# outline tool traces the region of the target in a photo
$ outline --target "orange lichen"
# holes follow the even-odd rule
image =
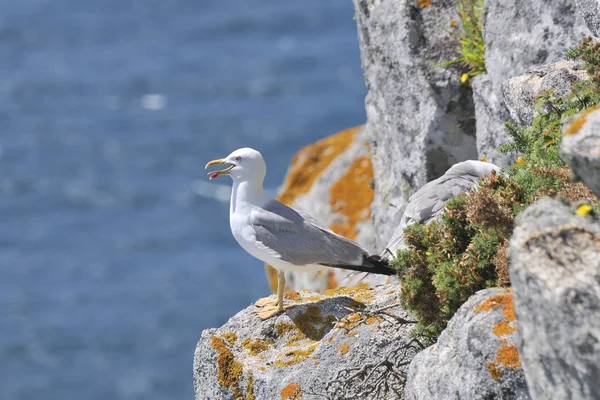
[[[240,392],[238,385],[242,375],[242,364],[234,359],[234,356],[232,352],[226,344],[223,338],[213,335],[211,337],[211,347],[215,349],[218,353],[217,360],[217,364],[218,368],[217,373],[219,383],[221,386],[234,388],[234,392]]]
[[[418,0],[418,5],[422,8],[427,8],[431,6],[432,4],[432,0]]]
[[[489,362],[488,365],[488,369],[491,377],[496,380],[500,379],[501,375],[501,371],[497,364],[494,362]]]
[[[344,343],[343,343],[337,346],[337,348],[338,352],[343,355],[347,353],[349,351],[350,347],[348,344]]]
[[[228,332],[223,334],[222,333],[221,337],[226,340],[229,344],[234,345],[238,338],[237,334],[234,332]]]
[[[352,337],[353,336],[357,335],[358,333],[358,331],[352,331],[348,333],[348,336]]]
[[[293,205],[294,201],[300,196],[307,193],[310,189],[314,182],[331,163],[335,159],[352,144],[356,135],[363,126],[352,127],[318,141],[303,148],[293,157],[284,183],[277,197],[278,200],[289,205]],[[277,292],[277,270],[266,264],[266,271],[268,280],[273,293]]]
[[[343,215],[343,220],[335,222],[329,226],[335,232],[350,239],[355,239],[357,235],[356,225],[371,218],[371,207],[374,197],[374,191],[371,186],[371,182],[373,178],[373,171],[370,158],[366,155],[355,160],[342,177],[331,186],[330,191],[330,204],[334,212],[339,213]]]
[[[335,277],[335,273],[333,270],[329,270],[331,271],[328,271],[327,288],[328,289],[330,289],[335,288],[339,286],[339,284]]]
[[[509,345],[505,344],[499,348],[498,347],[496,359],[498,363],[507,367],[516,368],[521,368],[520,354],[519,354],[518,350],[515,345]]]
[[[498,307],[502,307],[505,318],[509,321],[514,321],[516,318],[512,300],[512,295],[508,290],[507,293],[497,295],[490,297],[486,299],[476,308],[475,313],[478,313],[484,311],[488,311]]]
[[[512,326],[510,322],[511,321],[504,320],[495,325],[494,329],[493,330],[494,335],[499,336],[504,336],[509,335],[516,331],[516,327]]]
[[[368,325],[372,325],[378,323],[382,321],[382,318],[378,316],[373,316],[375,317],[368,317],[365,322],[367,326]]]
[[[564,136],[565,136],[577,133],[585,123],[589,114],[599,109],[600,109],[600,105],[587,109],[574,119],[574,120],[564,132]]]
[[[298,383],[291,382],[280,392],[280,396],[282,400],[297,400],[301,399],[302,395],[301,387]]]
[[[253,357],[260,353],[268,349],[270,345],[274,344],[274,341],[271,339],[266,339],[264,340],[260,339],[253,342],[249,337],[242,342],[242,347],[249,351],[249,352]]]
[[[290,291],[285,293],[284,292],[284,296],[296,302],[302,301],[301,300],[302,298],[300,294],[296,291]]]
[[[319,360],[315,360],[314,363],[314,365],[319,365],[320,363],[320,361]]]

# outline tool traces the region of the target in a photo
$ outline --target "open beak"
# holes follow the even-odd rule
[[[228,174],[231,169],[234,168],[235,165],[229,163],[224,161],[223,159],[217,159],[209,162],[205,165],[205,169],[209,167],[209,166],[218,165],[229,165],[228,167],[222,170],[215,171],[207,173],[210,175],[209,181],[210,180],[211,180],[218,177],[222,175]]]

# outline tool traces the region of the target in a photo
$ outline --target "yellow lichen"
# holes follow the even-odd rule
[[[314,182],[331,163],[335,159],[353,143],[355,136],[362,126],[347,129],[318,141],[303,148],[293,157],[287,176],[277,198],[279,201],[292,206],[294,202],[299,196],[308,193]],[[269,265],[266,265],[267,276],[273,293],[277,291],[277,271]]]
[[[373,178],[373,172],[370,157],[364,156],[355,160],[342,177],[331,186],[330,191],[330,204],[334,212],[339,213],[343,215],[343,220],[337,221],[329,226],[335,232],[350,239],[355,239],[357,235],[357,224],[371,218],[371,207],[374,197],[374,191],[371,186],[371,182]]]
[[[280,392],[280,396],[282,400],[297,400],[301,399],[302,395],[301,387],[298,383],[291,382]]]
[[[578,116],[575,119],[564,132],[565,136],[574,134],[578,132],[585,123],[589,114],[599,109],[600,109],[600,105],[590,108],[583,112]]]
[[[253,373],[250,370],[248,377],[246,388],[246,400],[255,400],[254,389]]]
[[[296,302],[302,301],[301,300],[302,298],[300,294],[296,291],[290,291],[285,293],[284,292],[285,297]]]
[[[313,344],[304,349],[292,350],[287,352],[281,356],[281,358],[275,361],[275,365],[281,367],[285,367],[299,363],[307,359],[314,351],[319,343],[313,343]]]
[[[270,345],[274,344],[274,341],[271,339],[260,339],[252,341],[249,337],[242,342],[242,347],[249,351],[249,352],[253,357],[260,353],[268,349]]]
[[[234,356],[232,352],[226,344],[223,338],[213,335],[211,338],[211,347],[217,351],[217,375],[219,383],[221,386],[234,388],[234,392],[239,391],[238,384],[242,376],[242,364],[234,359]]]
[[[432,0],[418,0],[418,5],[422,8],[427,8],[431,6],[432,4]]]
[[[279,322],[275,325],[275,330],[277,337],[281,337],[285,335],[286,333],[294,331],[296,329],[294,325],[291,323],[283,321]]]
[[[333,289],[328,289],[323,293],[327,296],[331,297],[341,295],[349,296],[354,300],[361,303],[370,302],[372,301],[374,295],[373,288],[369,287],[369,284],[362,283],[355,286],[349,287],[340,287]]]
[[[350,347],[348,344],[344,343],[343,343],[337,346],[337,348],[338,352],[342,355],[346,354],[349,351]]]
[[[223,339],[225,339],[229,344],[234,345],[238,338],[237,334],[234,332],[228,332],[221,335]]]

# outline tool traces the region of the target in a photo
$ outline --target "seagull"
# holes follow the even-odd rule
[[[404,248],[404,232],[405,228],[415,223],[426,224],[439,219],[443,213],[446,203],[453,197],[463,193],[467,193],[476,188],[480,179],[493,173],[500,173],[501,168],[495,164],[483,161],[467,160],[453,165],[440,177],[424,185],[410,197],[398,227],[381,255],[381,259],[388,261],[396,257],[397,250]]]
[[[261,310],[257,314],[263,319],[267,319],[284,311],[283,299],[285,283],[284,271],[313,271],[326,267],[332,267],[391,276],[397,273],[376,255],[371,255],[356,243],[331,231],[309,215],[279,202],[267,194],[263,188],[263,182],[266,175],[266,164],[260,152],[250,148],[240,148],[224,158],[211,161],[206,164],[205,168],[216,165],[228,165],[225,169],[209,172],[210,180],[223,175],[231,176],[233,183],[230,204],[230,226],[232,234],[241,247],[251,255],[275,268],[278,272],[277,299],[264,298],[255,303]]]

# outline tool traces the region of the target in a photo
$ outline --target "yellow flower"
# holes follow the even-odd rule
[[[480,161],[485,162],[487,162],[487,159],[486,155],[484,155],[480,157]]]
[[[523,157],[518,157],[516,163],[517,166],[525,166],[526,164],[525,159],[521,158]]]
[[[469,75],[466,73],[465,73],[461,75],[460,81],[463,83],[464,83],[469,79]]]
[[[432,253],[427,251],[425,254],[428,256],[431,256],[432,254]]]
[[[587,216],[592,210],[593,209],[591,205],[587,204],[582,204],[584,205],[580,205],[577,209],[577,214],[581,216]]]

